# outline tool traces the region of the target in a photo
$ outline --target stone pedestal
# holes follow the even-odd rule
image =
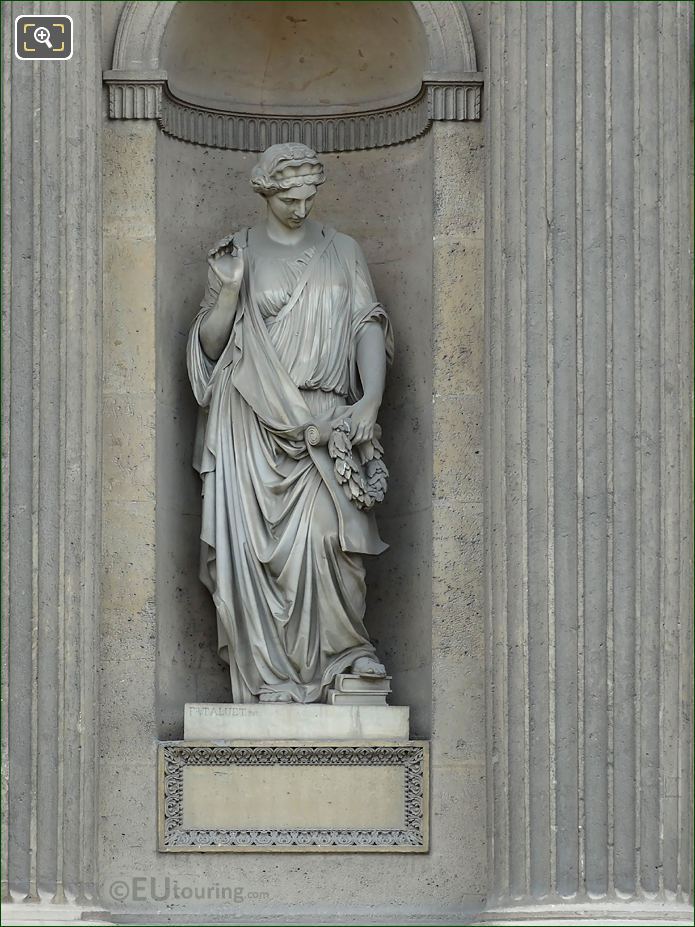
[[[409,708],[389,706],[347,706],[316,704],[299,705],[295,704],[186,704],[184,716],[184,740],[302,740],[407,740],[409,735]]]
[[[429,743],[409,740],[409,707],[343,706],[320,704],[186,704],[183,741],[159,744],[159,850],[163,852],[298,851],[325,852],[426,852],[428,848]]]

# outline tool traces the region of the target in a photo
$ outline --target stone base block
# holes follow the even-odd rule
[[[166,852],[274,851],[349,852],[427,852],[428,846],[429,743],[421,741],[383,742],[268,741],[202,742],[177,741],[159,744],[159,850]]]
[[[602,899],[584,903],[576,903],[569,899],[545,904],[511,905],[507,907],[491,907],[474,921],[476,926],[491,925],[495,927],[533,927],[543,925],[547,927],[574,927],[578,925],[602,925],[606,927],[651,927],[658,925],[673,927],[684,927],[693,924],[693,905],[644,898],[613,901]]]
[[[105,927],[114,923],[102,909],[95,910],[69,904],[37,903],[2,903],[2,927],[78,927]]]
[[[383,705],[272,704],[186,704],[184,714],[184,740],[299,740],[366,740],[371,741],[394,740],[407,740],[409,736],[409,708]]]

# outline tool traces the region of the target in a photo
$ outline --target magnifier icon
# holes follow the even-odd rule
[[[34,40],[39,43],[45,44],[49,49],[54,49],[50,40],[50,31],[46,27],[40,26],[34,30]]]

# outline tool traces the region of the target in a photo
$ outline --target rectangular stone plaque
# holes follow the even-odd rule
[[[165,852],[303,851],[320,852],[428,852],[428,743],[423,741],[381,742],[193,742],[173,741],[159,744],[159,850]]]

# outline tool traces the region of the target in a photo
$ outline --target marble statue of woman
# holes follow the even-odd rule
[[[300,143],[268,147],[252,172],[251,186],[266,200],[266,220],[226,237],[210,251],[207,291],[188,338],[188,371],[195,396],[202,410],[194,463],[202,478],[201,577],[216,605],[220,656],[230,665],[233,702],[323,702],[335,676],[342,672],[381,677],[386,674],[365,629],[365,572],[362,556],[379,554],[386,548],[376,529],[372,505],[383,497],[387,472],[381,460],[377,417],[394,340],[387,314],[377,300],[363,254],[354,239],[308,218],[325,173],[316,153]]]

